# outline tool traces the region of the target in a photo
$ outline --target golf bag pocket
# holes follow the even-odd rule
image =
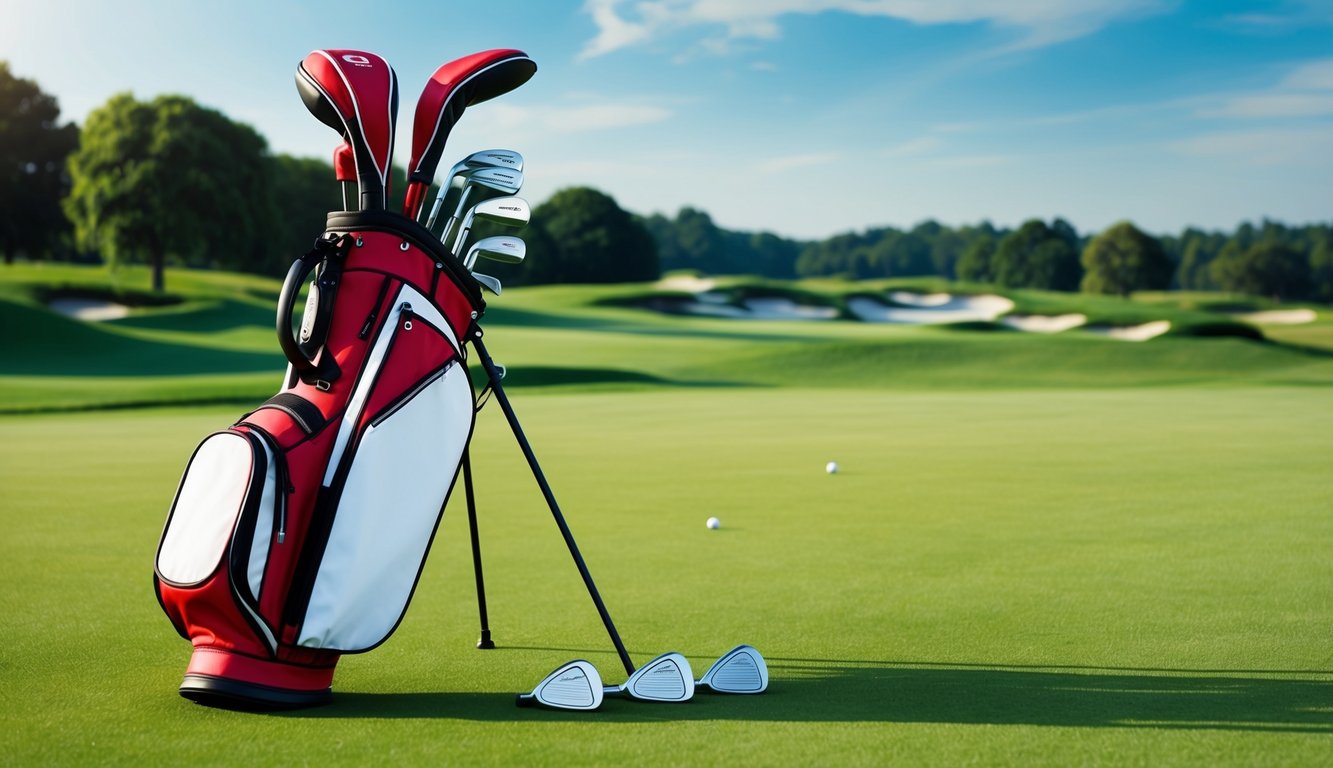
[[[170,511],[156,557],[155,568],[162,606],[183,636],[198,638],[197,626],[223,620],[259,644],[249,650],[271,653],[276,649],[275,634],[260,614],[258,603],[272,544],[282,540],[286,509],[286,473],[282,454],[257,432],[232,429],[211,434],[201,442],[187,466]]]
[[[461,362],[454,358],[422,376],[400,394],[372,411],[357,439],[336,494],[327,541],[315,571],[297,642],[299,646],[347,652],[370,650],[389,636],[399,623],[414,590],[470,433],[474,416],[474,401],[468,374]]]

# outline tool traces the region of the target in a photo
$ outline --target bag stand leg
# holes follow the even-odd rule
[[[498,402],[538,484],[608,634],[627,673],[634,674],[635,667],[617,631],[606,607],[593,581],[589,571],[531,447],[525,436],[501,383],[501,377],[481,338],[479,331],[472,335],[471,342],[486,372],[494,396]],[[484,593],[481,578],[480,553],[474,524],[473,530],[474,554],[478,585],[478,594],[483,620],[483,639],[489,639],[489,633],[485,623]],[[465,462],[463,471],[470,472],[469,466]],[[464,475],[470,489],[469,475]],[[469,491],[468,497],[471,502],[472,496]]]
[[[462,469],[466,498],[476,585],[480,624],[480,638],[477,644],[478,649],[494,649],[495,645],[491,638],[488,620],[480,544],[476,512],[476,507],[470,460],[469,450],[465,447],[462,458]]]

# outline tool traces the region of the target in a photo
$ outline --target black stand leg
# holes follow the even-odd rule
[[[492,649],[496,646],[492,640],[488,622],[482,562],[476,512],[476,507],[470,462],[470,451],[465,448],[462,458],[462,467],[468,514],[480,623],[480,638],[477,644],[478,649]]]
[[[575,563],[627,674],[633,674],[635,667],[612,621],[546,479],[528,442],[501,384],[501,378],[478,333],[472,335],[471,341],[486,371],[493,394],[499,404],[539,486]]]

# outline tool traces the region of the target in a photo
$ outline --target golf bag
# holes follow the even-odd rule
[[[277,320],[278,340],[290,364],[283,390],[232,425],[205,437],[189,460],[166,521],[155,560],[155,587],[160,604],[178,632],[195,646],[180,693],[202,703],[246,708],[307,706],[328,701],[339,655],[367,651],[384,642],[401,621],[414,591],[475,422],[475,398],[463,351],[485,307],[476,283],[428,230],[398,213],[372,210],[329,214],[327,232],[289,270],[280,296]],[[298,335],[293,336],[293,315],[301,287],[313,279]]]

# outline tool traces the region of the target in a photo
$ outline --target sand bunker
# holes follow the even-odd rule
[[[905,306],[890,306],[871,298],[857,297],[848,300],[848,309],[860,319],[867,322],[910,324],[940,324],[982,321],[992,321],[1014,308],[1014,302],[998,295],[954,296],[947,294],[915,294],[903,292],[891,292],[888,298]]]
[[[129,307],[116,303],[103,300],[74,298],[53,299],[49,304],[49,308],[58,313],[84,321],[107,321],[127,317],[130,313]]]
[[[1025,332],[1044,333],[1058,333],[1084,325],[1087,321],[1086,315],[1079,314],[1049,315],[1009,315],[1001,318],[1000,322],[1006,326]]]
[[[1280,325],[1302,324],[1313,322],[1317,319],[1317,313],[1310,309],[1292,309],[1290,310],[1276,310],[1236,314],[1235,318],[1251,323],[1261,325],[1267,324]]]
[[[661,279],[656,285],[658,289],[696,293],[711,291],[717,285],[713,279],[701,278],[691,275],[678,275]]]
[[[724,293],[706,292],[696,295],[697,302],[682,305],[681,310],[690,314],[741,319],[776,320],[835,320],[839,313],[836,308],[801,304],[790,299],[778,297],[749,299],[742,302],[742,307],[728,303],[729,299]]]
[[[1141,342],[1160,336],[1170,330],[1171,322],[1162,320],[1134,326],[1117,327],[1109,326],[1092,326],[1086,327],[1087,331],[1119,340]]]

